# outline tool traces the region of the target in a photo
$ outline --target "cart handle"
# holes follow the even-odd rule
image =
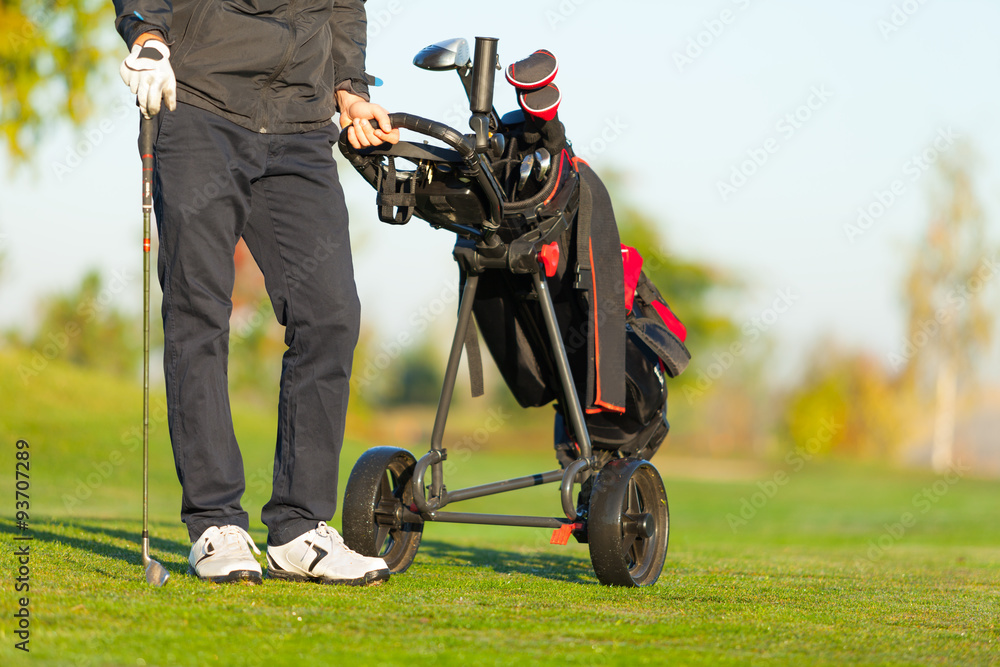
[[[490,169],[484,168],[482,160],[471,140],[459,131],[445,124],[408,113],[391,113],[389,116],[392,127],[406,129],[437,139],[457,151],[469,167],[472,176],[477,180],[489,202],[490,214],[488,228],[494,230],[500,226],[503,213],[503,194]],[[355,149],[348,140],[348,131],[345,127],[340,134],[339,143],[340,150],[356,169],[363,170],[366,155],[373,153],[392,155],[391,145],[384,149],[377,147],[373,149]],[[377,122],[372,119],[373,126],[378,127]]]

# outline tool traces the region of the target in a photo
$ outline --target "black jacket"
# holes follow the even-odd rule
[[[334,90],[348,88],[368,100],[368,76],[365,72],[366,20],[364,0],[114,0],[117,29],[129,47],[143,32],[161,32],[171,49],[170,61],[176,75],[179,101],[216,113],[250,130],[271,133],[305,132],[328,124],[336,110]]]

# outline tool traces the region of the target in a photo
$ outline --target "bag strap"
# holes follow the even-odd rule
[[[483,366],[476,325],[475,322],[470,319],[466,332],[464,344],[469,371],[470,379],[471,393],[473,398],[482,396],[484,393],[484,385]]]
[[[393,157],[389,156],[387,160],[387,170],[378,170],[376,189],[377,193],[376,201],[378,209],[378,216],[381,221],[391,224],[406,224],[411,219],[416,202],[416,195],[412,191],[412,180],[408,179],[400,183],[398,179]]]
[[[576,223],[576,255],[577,261],[574,288],[580,290],[589,291],[593,285],[592,274],[592,267],[590,261],[590,247],[591,223],[593,212],[593,201],[591,189],[582,177],[580,181],[579,208]]]
[[[635,294],[647,305],[652,305],[655,301],[663,299],[659,291],[643,272],[640,274],[640,278],[635,290]]]
[[[477,326],[473,315],[469,320],[463,343],[469,371],[472,398],[481,397],[484,393],[484,379],[482,358],[477,331]],[[464,270],[460,269],[459,276],[459,292],[463,294],[467,276]]]
[[[620,239],[609,194],[595,173],[584,163],[579,161],[575,163],[580,175],[580,201],[576,224],[576,274],[574,287],[580,290],[587,314],[588,368],[586,401],[588,409],[593,406],[614,412],[625,412],[626,397],[625,367],[626,335],[623,310],[624,278]]]

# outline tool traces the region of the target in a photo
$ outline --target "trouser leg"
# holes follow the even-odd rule
[[[268,544],[281,545],[316,527],[319,521],[329,521],[336,510],[338,467],[346,416],[352,358],[358,336],[360,309],[353,272],[346,207],[331,149],[338,135],[334,125],[307,134],[271,136],[266,174],[252,185],[252,211],[243,236],[265,277],[265,282],[276,316],[285,327],[285,342],[288,348],[283,356],[272,495],[260,515],[269,531]]]
[[[162,112],[155,150],[156,160],[154,198],[159,239],[158,275],[163,292],[164,366],[168,407],[168,422],[177,473],[183,489],[181,514],[193,542],[208,526],[233,524],[248,529],[248,516],[240,504],[245,485],[242,460],[233,429],[228,392],[229,321],[234,274],[233,253],[250,212],[251,181],[262,166],[262,158],[256,158],[258,136],[208,112],[181,104],[175,112]]]

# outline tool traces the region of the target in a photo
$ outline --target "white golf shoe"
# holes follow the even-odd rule
[[[390,570],[383,559],[363,556],[348,548],[337,531],[322,522],[316,528],[281,546],[267,546],[268,576],[273,579],[296,581],[308,581],[327,584],[364,585],[379,583],[389,578]]]
[[[260,553],[249,534],[241,528],[233,525],[220,527],[209,527],[192,546],[189,558],[190,572],[202,579],[219,583],[243,581],[253,583],[261,583],[262,568],[253,556]]]

